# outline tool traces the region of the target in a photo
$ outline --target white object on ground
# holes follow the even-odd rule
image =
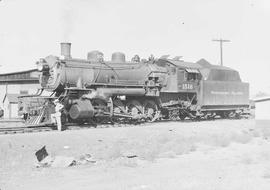
[[[72,157],[60,156],[56,156],[54,160],[51,165],[51,167],[68,167],[74,165],[76,162],[74,158]]]

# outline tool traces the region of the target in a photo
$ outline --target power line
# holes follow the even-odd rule
[[[223,42],[230,42],[230,40],[226,40],[219,38],[221,39],[214,39],[211,41],[219,42],[220,44],[220,61],[222,67],[223,65]]]

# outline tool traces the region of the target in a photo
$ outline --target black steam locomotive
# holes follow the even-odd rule
[[[96,51],[92,51],[87,54],[87,59],[82,59],[72,58],[70,52],[71,43],[61,43],[61,57],[49,56],[36,63],[40,72],[40,83],[43,90],[51,91],[51,96],[47,97],[41,96],[31,97],[31,99],[42,97],[45,101],[35,111],[31,110],[28,114],[30,123],[49,123],[49,106],[52,99],[58,98],[64,106],[64,110],[62,114],[62,121],[66,123],[82,123],[108,121],[112,122],[141,121],[153,121],[163,119],[175,120],[188,118],[192,119],[211,118],[218,116],[223,118],[238,117],[248,109],[249,105],[249,84],[241,81],[239,74],[236,70],[221,66],[212,65],[204,60],[194,63],[187,62],[179,60],[179,56],[169,60],[167,55],[157,59],[151,57],[147,60],[140,60],[139,56],[134,56],[131,61],[126,61],[124,54],[119,52],[113,53],[111,61],[104,61],[102,52]]]

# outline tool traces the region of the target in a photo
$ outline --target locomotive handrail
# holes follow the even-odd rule
[[[117,67],[113,67],[114,70],[124,70],[135,69],[140,68],[145,65],[143,64],[137,64],[131,65],[125,64],[125,67],[121,66]],[[102,67],[102,64],[101,64],[98,66],[94,65],[96,66],[92,66],[90,63],[88,66],[88,68],[95,69],[99,69],[103,68],[104,69],[111,70],[111,67]],[[66,65],[71,68],[85,68],[85,64],[80,66],[81,65],[76,65],[68,63],[63,63]],[[105,65],[107,65],[106,63]]]
[[[133,88],[135,87],[148,88],[154,87],[158,87],[161,85],[155,85],[157,84],[153,85],[139,84],[135,85],[137,84],[121,84],[117,83],[113,84],[103,83],[90,83],[86,85],[86,88],[88,88],[92,86],[92,85],[96,86],[115,87]],[[83,87],[82,89],[84,89]]]
[[[92,91],[93,89],[80,88],[76,87],[69,87],[67,88],[63,88],[66,90],[74,90],[87,91]]]
[[[94,85],[97,86],[111,86],[118,87],[116,86],[129,87],[146,87],[146,85],[142,84],[130,84],[126,85],[124,84],[120,84],[114,83],[116,84],[101,83],[88,83],[86,87]]]

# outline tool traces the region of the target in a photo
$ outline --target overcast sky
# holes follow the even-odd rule
[[[181,55],[187,61],[195,61],[204,58],[213,64],[219,64],[219,44],[211,40],[217,38],[228,39],[232,41],[224,44],[224,64],[240,71],[242,80],[251,83],[251,94],[261,91],[270,91],[270,9],[270,0],[131,0],[21,0],[1,0],[0,5],[0,57],[0,73],[24,70],[35,67],[35,62],[40,58],[51,54],[56,55],[60,54],[59,42],[68,41],[72,43],[72,57],[86,58],[87,51],[100,50],[105,54],[105,58],[109,59],[114,51],[120,51],[125,52],[128,60],[135,54],[147,58],[151,54],[157,57],[167,54],[172,56]]]

